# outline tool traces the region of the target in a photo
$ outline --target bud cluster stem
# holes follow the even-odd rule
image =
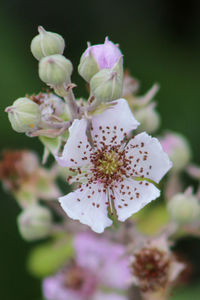
[[[164,290],[166,289],[155,292],[148,292],[140,294],[142,295],[142,299],[145,300],[167,300],[168,298],[168,294],[166,290]]]
[[[77,104],[71,87],[70,87],[68,92],[66,96],[64,96],[64,98],[69,108],[71,116],[71,119],[74,119],[79,118],[79,108]]]

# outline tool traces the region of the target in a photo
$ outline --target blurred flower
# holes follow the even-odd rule
[[[183,191],[183,182],[181,178],[179,173],[175,172],[170,172],[169,176],[168,177],[164,186],[164,196],[166,200],[167,200],[171,199],[174,195],[179,193]]]
[[[146,131],[149,133],[152,133],[156,131],[159,127],[161,122],[159,113],[156,111],[155,107],[155,103],[154,103],[149,104],[149,105],[136,110],[134,114],[136,118],[140,123],[140,125],[138,129],[139,132]]]
[[[137,79],[133,78],[130,74],[128,70],[125,70],[124,74],[123,87],[123,91],[122,95],[125,99],[126,98],[132,95],[132,94],[136,94],[138,92],[139,88],[139,83]]]
[[[132,279],[134,284],[139,287],[145,299],[153,300],[160,299],[165,299],[164,295],[167,293],[169,287],[173,281],[177,278],[180,273],[184,268],[183,264],[176,261],[174,256],[170,251],[166,240],[164,236],[150,241],[145,245],[145,246],[136,251],[131,259],[131,268],[133,276]]]
[[[127,300],[127,296],[119,295],[117,293],[112,290],[125,291],[128,287],[130,279],[130,272],[128,266],[128,259],[125,253],[125,249],[122,245],[113,243],[103,238],[98,238],[91,234],[83,233],[75,236],[74,244],[75,254],[75,261],[68,265],[56,275],[51,277],[46,278],[43,282],[43,294],[47,300],[84,300],[88,299],[93,300]],[[105,288],[108,292],[104,292]]]
[[[13,193],[19,203],[22,207],[26,207],[35,202],[39,199],[49,200],[54,199],[60,196],[60,192],[55,182],[55,178],[57,175],[53,171],[40,167],[37,157],[35,153],[25,150],[7,150],[2,153],[2,159],[0,162],[0,178],[5,188]]]
[[[41,112],[41,118],[40,127],[43,128],[50,128],[52,124],[63,122],[63,120],[68,120],[70,119],[70,115],[68,107],[64,101],[59,97],[51,93],[40,93],[37,95],[34,94],[30,96],[27,96],[33,101],[38,104]]]
[[[173,163],[173,166],[172,171],[178,172],[183,170],[187,165],[189,162],[191,158],[191,149],[189,144],[185,137],[178,133],[170,133],[170,132],[163,135],[165,136],[159,139],[162,146],[164,150],[169,156]]]
[[[83,54],[80,61],[79,68],[78,66],[79,73],[86,81],[90,81],[91,78],[99,71],[103,69],[112,69],[119,61],[122,57],[122,54],[117,45],[114,44],[106,38],[104,44],[100,44],[91,46],[89,46]],[[123,64],[123,60],[120,61],[121,65]]]
[[[25,150],[5,150],[2,154],[2,158],[0,162],[0,178],[2,181],[5,188],[9,190],[18,190],[22,184],[28,180],[30,176],[34,173],[39,166],[39,163],[36,155],[32,152]]]
[[[137,95],[137,94],[139,90],[139,84],[137,80],[130,76],[129,72],[125,72],[123,87],[123,91],[122,95],[127,99],[128,103],[136,118],[140,123],[140,125],[137,130],[137,132],[140,132],[145,131],[148,133],[152,133],[156,131],[159,127],[161,122],[160,114],[157,112],[156,107],[156,103],[152,101],[159,88],[160,87],[156,84],[155,83],[152,87],[145,95],[141,96]]]
[[[152,138],[145,133],[141,133],[133,138],[127,143],[127,135],[139,125],[133,116],[128,106],[127,102],[123,99],[119,99],[114,106],[101,114],[93,117],[91,132],[93,147],[89,144],[86,134],[87,122],[85,119],[79,120],[75,120],[69,131],[70,135],[63,152],[62,156],[57,158],[58,163],[64,167],[71,167],[70,170],[78,173],[78,175],[68,177],[69,184],[75,182],[80,183],[79,189],[59,199],[62,207],[71,218],[80,220],[81,223],[89,225],[93,230],[99,233],[103,232],[105,227],[110,226],[112,222],[108,215],[108,208],[112,214],[115,208],[119,220],[124,221],[134,213],[159,196],[160,192],[151,181],[158,182],[171,167],[171,163],[168,157],[163,151],[160,144],[157,139]]]

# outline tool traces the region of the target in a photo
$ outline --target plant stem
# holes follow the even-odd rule
[[[73,91],[72,92],[72,87],[69,83],[69,85],[67,89],[67,95],[63,97],[68,105],[70,111],[71,117],[71,119],[74,119],[79,118],[79,107],[76,102]]]

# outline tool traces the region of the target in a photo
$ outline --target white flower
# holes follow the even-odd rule
[[[105,111],[101,115],[97,115],[92,118],[91,134],[93,141],[93,146],[91,146],[86,135],[87,125],[87,121],[84,119],[74,121],[70,129],[70,135],[63,152],[62,157],[57,157],[58,163],[64,167],[70,167],[70,170],[75,172],[76,176],[68,178],[69,183],[75,182],[80,183],[80,187],[76,191],[72,192],[65,196],[59,198],[62,207],[69,217],[89,226],[96,232],[101,233],[104,229],[112,224],[112,220],[108,216],[108,207],[111,212],[116,211],[119,221],[124,221],[134,213],[138,211],[151,201],[159,197],[160,192],[151,181],[159,182],[172,165],[167,155],[163,150],[158,140],[149,136],[144,132],[132,138],[127,143],[127,136],[132,130],[136,129],[139,124],[132,114],[125,99],[120,99],[115,102],[115,105]]]

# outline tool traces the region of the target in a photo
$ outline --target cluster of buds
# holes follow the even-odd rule
[[[0,177],[4,187],[14,195],[22,209],[17,221],[20,234],[27,242],[52,236],[53,243],[38,252],[49,256],[47,270],[43,284],[43,294],[46,299],[51,300],[77,299],[82,300],[128,300],[126,293],[131,281],[138,287],[144,300],[166,300],[169,292],[175,280],[184,268],[183,264],[179,263],[169,248],[169,238],[175,238],[183,228],[188,234],[198,222],[200,213],[199,192],[194,194],[190,188],[183,193],[181,173],[186,170],[194,178],[200,180],[200,168],[190,164],[191,151],[186,139],[178,133],[166,133],[162,138],[152,138],[149,134],[156,132],[160,125],[160,116],[157,111],[154,99],[159,87],[156,83],[145,95],[139,97],[139,82],[123,70],[123,55],[118,46],[106,38],[104,43],[88,47],[81,56],[78,71],[81,77],[85,80],[89,90],[88,100],[76,99],[73,90],[76,85],[71,82],[73,67],[71,61],[63,55],[66,41],[59,34],[47,31],[40,25],[39,34],[31,41],[31,51],[39,64],[39,77],[51,90],[46,92],[25,96],[14,101],[13,105],[5,108],[13,130],[31,137],[38,137],[44,147],[43,164],[51,152],[56,163],[49,169],[40,166],[36,155],[28,151],[5,151],[0,162]],[[165,234],[148,242],[136,228],[133,215],[153,200],[160,197],[159,182],[170,169],[165,187],[166,213],[169,221],[163,229]],[[67,194],[62,197],[56,181],[59,175],[73,185],[70,192],[66,187]],[[65,262],[60,257],[63,253],[57,252],[57,258],[51,256],[53,250],[58,251],[67,240],[68,244],[67,251],[64,246],[64,258],[69,254],[70,260]],[[146,242],[141,247],[132,249],[132,244],[134,240]],[[103,238],[91,233],[86,225],[95,232],[104,234]],[[118,231],[119,222],[125,222],[124,230]],[[105,228],[112,225],[114,230],[104,232]],[[131,248],[131,263],[130,264],[127,254]],[[59,216],[55,223],[53,217],[56,212]],[[69,221],[78,219],[81,224]],[[51,201],[58,197],[58,202]]]
[[[123,61],[122,54],[117,45],[115,45],[110,41],[106,37],[104,44],[101,44],[93,46],[89,45],[85,52],[82,55],[78,69],[79,73],[90,85],[92,95],[95,97],[97,104],[103,101],[107,101],[106,102],[120,98],[122,94],[123,74]]]
[[[73,68],[71,62],[63,56],[65,46],[65,42],[63,38],[58,34],[46,31],[43,27],[39,26],[38,28],[39,34],[32,40],[31,45],[31,51],[33,55],[39,62],[39,75],[41,80],[47,84],[51,86],[59,86],[63,84],[69,84]]]

